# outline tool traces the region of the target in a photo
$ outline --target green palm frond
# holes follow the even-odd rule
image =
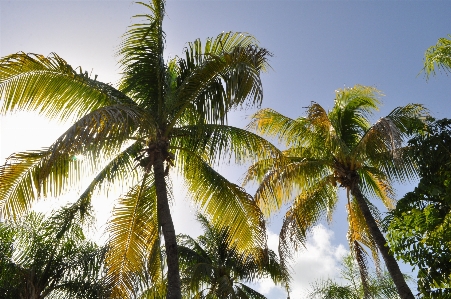
[[[243,254],[237,249],[238,242],[230,242],[230,228],[217,226],[208,221],[202,214],[197,217],[204,229],[204,234],[195,239],[188,236],[179,236],[180,240],[179,250],[181,261],[182,276],[186,289],[186,294],[192,298],[266,298],[242,283],[249,282],[259,278],[271,277],[275,283],[285,283],[290,279],[286,269],[281,266],[275,253],[267,248],[255,248],[252,254]]]
[[[74,218],[81,222],[83,222],[86,217],[90,218],[92,209],[91,202],[92,196],[95,191],[103,189],[106,193],[111,186],[119,187],[123,190],[136,184],[140,173],[137,167],[134,159],[141,148],[141,144],[138,141],[127,148],[103,167],[98,173],[85,190],[81,194],[75,202],[67,207],[63,208],[64,214],[61,218],[71,222]]]
[[[30,208],[31,204],[40,197],[60,196],[60,195],[82,179],[81,172],[87,170],[82,162],[73,159],[68,155],[60,155],[51,165],[47,167],[45,177],[42,173],[42,168],[46,163],[53,153],[45,149],[40,151],[31,151],[18,153],[11,155],[8,159],[6,164],[0,167],[0,180],[2,183],[0,187],[1,209],[4,216],[14,219]]]
[[[244,284],[240,283],[235,286],[235,293],[237,294],[237,298],[248,299],[266,299],[268,298],[251,288]]]
[[[162,24],[165,13],[165,5],[164,1],[153,0],[151,4],[139,3],[146,7],[150,10],[150,14],[134,16],[137,18],[144,19],[143,23],[132,24],[124,37],[124,42],[122,43],[118,52],[123,71],[123,76],[119,88],[123,92],[131,96],[135,101],[154,113],[155,118],[162,115],[165,78],[165,66],[163,54],[165,34],[162,28]]]
[[[231,109],[243,105],[244,101],[250,102],[249,105],[259,105],[262,100],[262,84],[260,78],[260,73],[267,63],[266,60],[269,53],[266,49],[250,45],[246,47],[235,47],[229,52],[224,52],[217,55],[212,54],[206,55],[201,65],[197,66],[180,84],[180,86],[177,90],[177,98],[185,100],[176,103],[176,105],[170,106],[171,110],[177,111],[177,113],[170,123],[172,128],[183,113],[194,113],[201,116],[200,123],[204,120],[211,123],[219,123],[223,124],[226,120],[226,113]]]
[[[329,116],[337,133],[346,145],[350,148],[354,147],[359,141],[364,133],[369,129],[371,125],[368,119],[372,112],[377,110],[380,103],[378,98],[383,94],[373,87],[369,87],[358,85],[351,88],[340,89],[336,91],[335,103],[333,109],[329,112]]]
[[[272,137],[279,137],[279,142],[283,142],[288,145],[301,146],[304,144],[298,144],[298,138],[295,136],[303,136],[309,133],[308,123],[305,118],[301,118],[294,120],[283,115],[271,109],[261,109],[251,117],[251,123],[247,127],[247,129],[255,131],[260,134]]]
[[[338,200],[336,188],[328,183],[328,178],[326,178],[308,191],[304,191],[295,197],[293,204],[287,212],[284,218],[279,238],[279,251],[282,260],[288,260],[294,250],[297,251],[301,246],[305,246],[307,234],[310,229],[321,220],[324,215],[328,216],[329,220],[333,211],[334,211]]]
[[[260,210],[255,204],[251,196],[243,189],[227,180],[207,164],[198,156],[189,152],[179,151],[179,159],[184,168],[185,183],[193,199],[207,214],[215,225],[228,226],[231,228],[230,241],[239,241],[238,246],[243,250],[249,250],[256,246],[263,246],[266,242],[266,238],[262,216]]]
[[[367,167],[363,166],[359,171],[360,178],[362,182],[362,191],[369,195],[375,196],[380,199],[389,210],[395,208],[395,191],[393,188],[392,183],[385,175],[385,174],[378,169],[374,167]]]
[[[424,66],[423,70],[426,74],[427,79],[431,74],[436,75],[436,69],[441,70],[447,72],[451,71],[451,35],[448,35],[448,38],[439,38],[436,45],[432,46],[427,49],[425,53]]]
[[[21,110],[36,111],[51,118],[63,121],[78,118],[96,109],[112,104],[133,103],[130,99],[124,96],[111,87],[88,77],[87,73],[82,74],[82,69],[79,74],[57,54],[53,53],[48,57],[36,54],[17,53],[0,59],[0,95],[2,99],[0,103],[0,114]]]
[[[219,159],[229,161],[234,157],[235,163],[240,164],[249,161],[255,161],[269,157],[274,157],[282,155],[276,147],[266,140],[259,136],[246,130],[234,127],[223,125],[206,124],[199,126],[186,126],[173,130],[173,142],[171,146],[175,148],[182,148],[193,149],[201,155],[212,165],[219,163]]]
[[[322,179],[330,174],[329,165],[327,161],[317,160],[311,160],[299,158],[286,158],[282,159],[273,159],[273,167],[266,172],[264,177],[255,193],[254,198],[262,211],[267,216],[279,209],[286,203],[291,202],[294,195],[303,190],[312,190],[312,184],[315,180]],[[259,169],[255,172],[252,166],[245,179],[247,181],[255,178],[251,176],[255,173],[263,173]],[[265,159],[263,166],[269,165]],[[256,164],[257,167],[261,165]]]
[[[158,216],[157,215],[155,187],[153,183],[153,179],[150,175],[146,175],[140,184],[131,189],[127,194],[119,199],[111,219],[108,224],[107,230],[110,234],[108,242],[108,253],[106,259],[108,280],[114,285],[113,296],[120,298],[131,296],[134,290],[136,277],[145,269],[145,265],[153,250],[159,250],[160,241],[159,234]],[[150,271],[152,279],[158,281],[161,277],[161,262],[159,254],[153,254],[154,259],[147,266],[147,271]]]
[[[103,159],[97,156],[102,153],[107,157],[115,154],[120,150],[124,143],[130,140],[138,129],[143,129],[147,126],[143,112],[135,107],[120,105],[114,105],[106,107],[100,108],[93,112],[86,115],[76,122],[63,134],[53,143],[49,150],[52,151],[52,155],[49,159],[49,165],[51,165],[53,159],[57,159],[61,155],[65,155],[69,154],[73,155],[80,154],[90,157],[89,162],[95,165]]]

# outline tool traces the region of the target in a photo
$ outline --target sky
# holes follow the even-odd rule
[[[421,72],[425,50],[436,43],[439,38],[451,33],[450,19],[451,1],[350,1],[256,0],[240,1],[218,0],[203,1],[185,0],[168,0],[166,8],[167,16],[163,24],[166,35],[166,58],[182,54],[187,42],[217,36],[220,32],[233,31],[246,32],[255,36],[264,47],[274,54],[270,61],[272,69],[263,75],[264,100],[261,108],[272,108],[287,116],[294,118],[305,114],[305,109],[313,100],[327,109],[332,108],[335,90],[357,84],[372,86],[384,92],[383,105],[374,120],[387,114],[396,107],[412,103],[423,103],[435,118],[451,117],[451,79],[443,72],[427,80]],[[0,0],[0,57],[21,51],[47,55],[54,51],[74,67],[81,66],[83,70],[97,74],[100,81],[115,83],[120,77],[116,54],[121,36],[134,21],[131,16],[147,12],[145,8],[128,0],[114,1],[103,0],[13,1]],[[331,224],[323,222],[314,228],[308,239],[306,248],[295,257],[293,279],[291,287],[291,298],[302,298],[302,294],[315,279],[338,276],[341,258],[348,252],[346,236],[346,214],[343,195]],[[49,145],[67,128],[67,124],[59,124],[28,113],[18,113],[0,117],[0,164],[13,152],[41,148]],[[177,189],[172,209],[177,232],[197,235],[201,232],[193,217],[195,208],[183,201],[183,191]],[[263,280],[255,286],[270,299],[286,298],[286,291]],[[268,240],[271,247],[275,249],[283,211],[269,220]],[[243,127],[249,122],[249,116],[257,109],[234,111],[229,117],[231,125]],[[232,166],[223,166],[220,171],[233,182],[239,183],[245,169]],[[402,186],[398,184],[398,198],[415,187],[415,182]],[[104,199],[96,204],[100,212],[112,204]],[[411,273],[411,268],[403,264],[402,271]],[[103,213],[99,218],[106,219],[109,213]],[[252,193],[253,185],[248,190]]]

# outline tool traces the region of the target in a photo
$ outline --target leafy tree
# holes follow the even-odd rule
[[[427,135],[414,138],[410,142],[413,153],[419,166],[420,182],[413,192],[407,193],[398,203],[395,209],[387,219],[389,222],[387,239],[393,252],[405,262],[418,268],[418,291],[426,298],[451,298],[451,120],[444,119],[436,121]]]
[[[338,283],[332,279],[322,280],[313,283],[312,289],[308,294],[308,299],[359,299],[364,298],[364,288],[360,279],[359,269],[352,255],[344,256],[340,278],[347,283]],[[380,273],[370,273],[368,280],[368,287],[371,298],[378,299],[398,299],[397,290],[387,270]]]
[[[104,248],[99,248],[92,242],[86,240],[81,227],[75,224],[63,231],[61,230],[60,223],[53,218],[46,219],[40,214],[30,213],[19,222],[0,222],[0,284],[0,297],[6,299],[24,298],[29,299],[58,298],[77,298],[81,299],[96,298],[108,298],[108,286],[101,278],[105,253]]]
[[[204,229],[204,234],[195,239],[185,235],[180,236],[180,243],[179,250],[181,262],[182,280],[186,297],[193,298],[263,298],[267,298],[245,284],[245,282],[251,282],[262,277],[269,277],[276,283],[284,284],[290,279],[287,270],[278,261],[278,257],[273,251],[266,248],[255,248],[252,255],[246,255],[239,252],[236,242],[230,243],[230,229],[214,227],[202,214],[197,216]]]
[[[379,215],[376,208],[369,202],[370,197],[378,198],[390,209],[394,207],[394,193],[392,187],[392,180],[404,181],[415,174],[415,163],[405,152],[402,141],[424,125],[421,119],[426,112],[423,106],[412,104],[394,109],[388,116],[381,118],[372,126],[368,118],[380,103],[378,97],[381,93],[374,88],[357,85],[351,88],[336,90],[335,103],[331,111],[327,112],[317,103],[312,103],[307,109],[307,116],[291,119],[270,109],[263,109],[255,114],[249,127],[264,135],[279,138],[287,147],[282,158],[263,159],[249,168],[245,183],[254,180],[260,183],[254,198],[265,215],[269,216],[272,212],[278,210],[285,204],[291,204],[284,218],[280,236],[280,250],[285,257],[290,251],[290,244],[295,247],[304,243],[307,231],[326,213],[329,221],[338,201],[338,187],[344,188],[348,194],[348,201],[347,205],[349,229],[348,237],[354,256],[358,259],[365,287],[365,259],[363,245],[368,246],[373,252],[373,256],[377,259],[377,250],[381,253],[387,268],[395,283],[401,298],[414,298],[393,256],[389,252],[385,239],[378,226]]]
[[[267,65],[268,51],[257,46],[256,40],[251,35],[236,33],[223,33],[203,44],[198,40],[187,44],[183,56],[165,62],[163,20],[165,13],[165,0],[154,0],[146,5],[150,13],[137,17],[142,21],[130,27],[118,52],[123,76],[118,89],[92,78],[80,68],[75,69],[55,53],[47,57],[41,55],[18,53],[0,59],[0,113],[22,110],[36,111],[45,116],[64,121],[76,119],[75,123],[47,149],[13,154],[0,169],[0,207],[4,216],[13,219],[28,209],[33,201],[42,196],[57,196],[80,182],[91,173],[97,174],[67,214],[68,219],[89,213],[93,194],[99,190],[106,190],[114,184],[130,189],[117,202],[108,229],[110,249],[106,261],[108,265],[110,281],[115,287],[112,297],[126,298],[135,296],[133,288],[135,276],[148,264],[152,279],[157,281],[161,278],[160,239],[160,231],[164,237],[168,271],[168,298],[181,298],[180,281],[176,237],[168,203],[172,196],[169,174],[170,169],[179,171],[194,200],[216,224],[230,226],[232,240],[239,240],[240,251],[255,247],[254,241],[264,244],[265,236],[261,214],[249,195],[241,188],[229,182],[212,168],[220,157],[231,158],[234,152],[237,162],[253,155],[271,154],[271,146],[259,137],[244,130],[226,126],[227,114],[231,109],[244,105],[259,105],[262,100],[262,87],[260,75]],[[84,156],[83,160],[75,159],[80,153]]]
[[[436,69],[443,70],[447,72],[451,71],[451,35],[448,35],[448,38],[439,38],[437,44],[428,48],[425,53],[424,70],[428,78],[431,74],[436,74]]]

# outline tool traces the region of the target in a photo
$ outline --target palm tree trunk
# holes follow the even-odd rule
[[[399,295],[401,299],[415,299],[403,276],[398,265],[396,260],[393,255],[389,252],[389,248],[386,241],[377,224],[358,186],[356,183],[351,189],[351,193],[355,198],[364,217],[371,234],[374,239],[383,258],[385,262],[386,267],[392,278],[397,289]]]
[[[154,162],[154,170],[158,212],[159,222],[164,237],[168,270],[167,274],[168,280],[166,299],[181,299],[181,283],[179,271],[179,266],[176,236],[168,201],[165,177],[163,160],[159,152]]]

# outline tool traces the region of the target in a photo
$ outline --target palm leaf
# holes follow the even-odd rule
[[[130,296],[134,293],[135,281],[139,273],[145,269],[145,265],[153,251],[159,249],[160,242],[159,235],[159,229],[157,213],[155,188],[153,178],[149,175],[145,175],[141,183],[133,188],[124,196],[120,198],[116,206],[112,217],[108,224],[107,230],[110,234],[108,242],[108,253],[106,259],[108,280],[114,285],[113,296],[121,298]],[[158,254],[153,254],[154,259],[147,266],[147,271],[150,271],[152,278],[157,282],[161,277],[161,261]]]
[[[238,244],[241,250],[250,250],[255,247],[262,247],[266,240],[264,226],[262,216],[260,211],[253,201],[251,196],[238,186],[228,181],[195,154],[180,150],[179,155],[179,161],[181,161],[184,168],[185,183],[194,201],[209,215],[210,219],[215,225],[224,226],[229,226],[231,229],[230,238],[232,243],[239,240]]]
[[[177,91],[177,98],[185,101],[179,101],[170,109],[177,112],[172,120],[170,127],[174,127],[179,117],[185,113],[194,113],[201,116],[200,122],[206,121],[212,123],[224,123],[226,114],[230,109],[242,105],[245,101],[249,100],[251,105],[260,104],[262,100],[262,84],[260,78],[260,73],[266,64],[266,58],[269,54],[267,50],[252,45],[244,47],[235,47],[229,52],[223,52],[217,55],[210,53],[206,55],[201,64],[196,67],[181,83]]]
[[[110,86],[89,78],[87,74],[82,74],[82,69],[79,74],[64,60],[54,53],[47,57],[36,54],[17,53],[0,59],[0,95],[2,99],[0,106],[0,113],[12,112],[18,110],[36,111],[48,117],[63,121],[77,119],[90,112],[107,105],[133,102]]]
[[[218,164],[219,160],[230,161],[233,156],[236,163],[241,164],[248,161],[257,161],[257,159],[263,159],[267,157],[273,157],[282,155],[278,149],[266,140],[259,136],[245,130],[230,126],[210,124],[196,126],[185,126],[174,130],[171,147],[176,148],[196,149],[201,156],[211,164]]]
[[[294,194],[298,192],[307,192],[312,188],[311,183],[318,179],[322,179],[330,174],[329,165],[325,161],[319,160],[311,160],[299,158],[287,158],[283,159],[273,159],[273,168],[268,170],[255,193],[254,198],[257,203],[264,214],[269,216],[271,212],[280,209],[282,205],[291,201]],[[245,181],[252,179],[253,173],[248,171]],[[269,165],[267,161],[264,161],[263,166]],[[257,174],[263,172],[257,169]],[[251,166],[250,171],[255,171]]]
[[[279,238],[279,253],[283,262],[288,260],[294,250],[298,250],[300,246],[305,246],[307,233],[319,221],[324,214],[328,215],[329,219],[336,206],[338,200],[336,188],[328,183],[327,177],[316,184],[310,190],[302,192],[295,197],[293,204],[287,212],[284,218]]]
[[[427,79],[431,74],[436,75],[436,69],[445,71],[446,72],[451,70],[451,35],[448,35],[448,38],[439,38],[437,44],[428,48],[425,53],[424,65],[424,69]]]
[[[154,113],[155,117],[162,114],[165,78],[165,68],[163,55],[165,34],[162,29],[162,24],[165,13],[164,1],[153,0],[151,4],[139,3],[150,10],[150,14],[134,16],[137,18],[144,19],[144,23],[137,23],[132,25],[124,36],[124,42],[122,43],[118,52],[123,71],[123,76],[119,88],[123,92],[129,95],[139,103]]]

